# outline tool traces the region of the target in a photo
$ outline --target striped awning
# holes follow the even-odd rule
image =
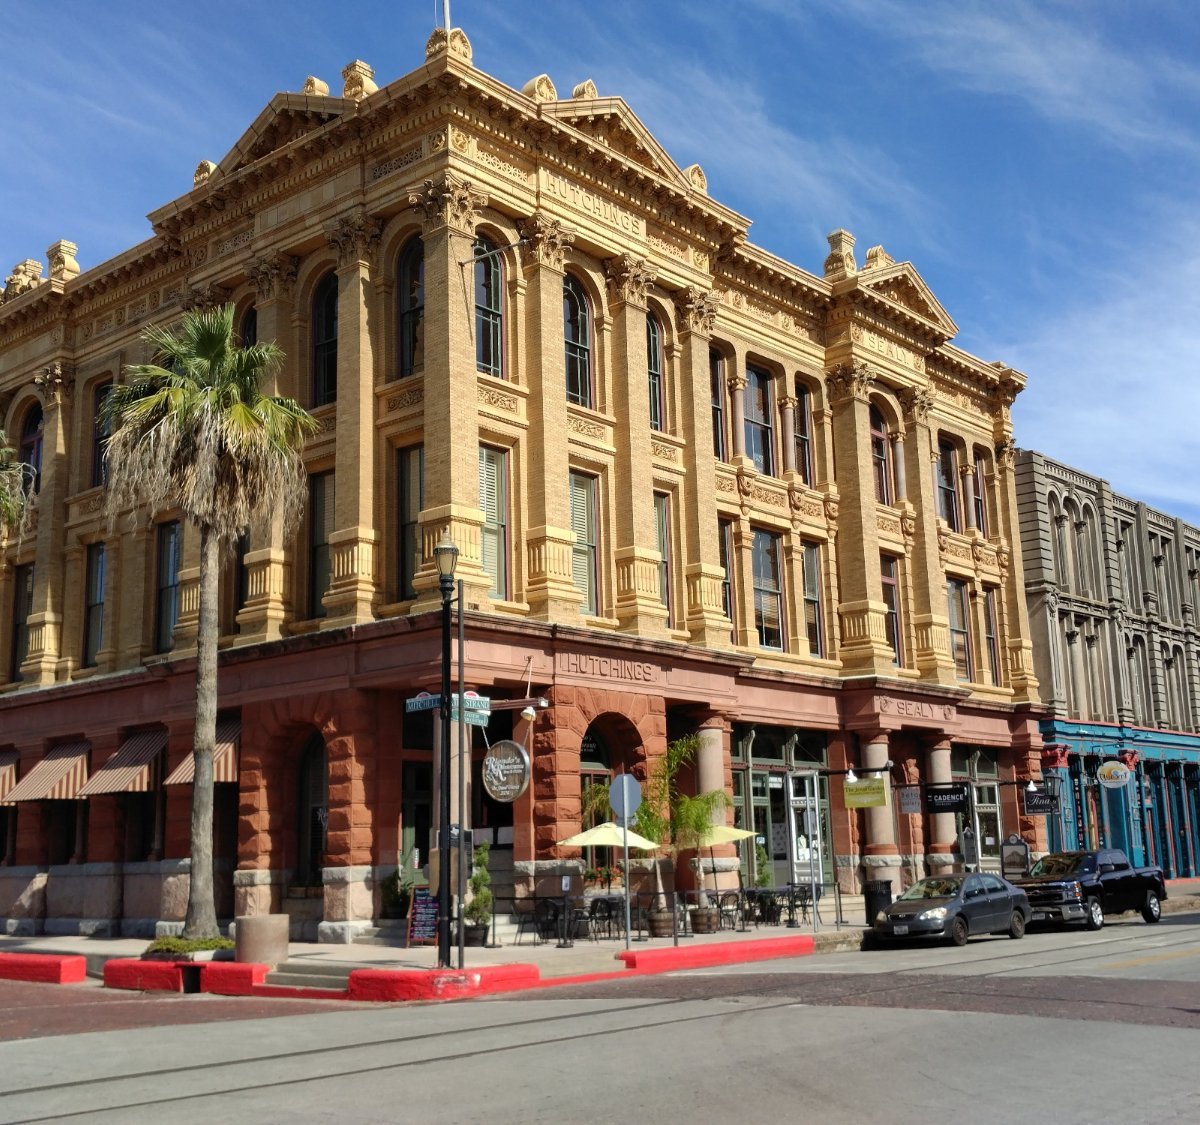
[[[240,717],[218,720],[214,758],[214,782],[238,782],[237,748],[240,735]],[[165,785],[190,784],[194,782],[194,755],[189,753],[165,781]]]
[[[17,750],[8,750],[0,751],[0,804],[5,804],[9,793],[15,787],[20,756]]]
[[[126,737],[117,752],[96,771],[79,792],[78,796],[82,798],[103,794],[126,792],[148,792],[151,786],[151,772],[155,759],[167,746],[167,731],[161,727],[151,730],[138,732]]]
[[[87,779],[88,756],[90,751],[90,743],[86,741],[61,744],[53,747],[7,795],[7,803],[36,800],[68,800],[77,798]]]

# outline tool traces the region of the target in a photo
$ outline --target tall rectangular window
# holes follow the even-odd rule
[[[937,486],[939,501],[939,514],[953,532],[961,531],[957,484],[957,454],[953,444],[940,440],[937,467]]]
[[[781,580],[780,549],[780,536],[767,531],[755,529],[753,533],[752,557],[755,621],[759,645],[764,648],[781,650],[784,646],[783,619],[783,598]]]
[[[733,521],[726,519],[718,519],[719,562],[725,574],[722,580],[722,606],[725,614],[732,624],[731,639],[736,642],[737,635],[733,593]]]
[[[646,318],[648,391],[649,395],[649,419],[651,430],[664,431],[666,427],[663,363],[662,333],[657,321],[652,314]]]
[[[179,574],[181,554],[181,526],[177,520],[159,525],[157,535],[156,584],[154,650],[158,654],[171,651],[174,643],[173,632],[179,615]]]
[[[477,370],[498,378],[503,376],[502,346],[503,334],[503,286],[499,252],[485,239],[479,238],[474,245],[475,263],[475,293]]]
[[[974,454],[973,474],[975,527],[986,537],[989,533],[989,527],[987,511],[987,490],[986,483],[987,463],[986,456],[977,449]]]
[[[398,558],[397,590],[400,601],[416,597],[414,580],[422,562],[422,546],[419,516],[424,504],[423,489],[423,445],[417,445],[397,450]]]
[[[885,626],[888,641],[893,651],[893,663],[899,666],[903,666],[903,635],[901,625],[899,576],[898,560],[894,556],[881,555],[881,573],[883,598],[886,608]]]
[[[747,383],[744,393],[744,427],[746,454],[760,472],[766,475],[774,475],[771,378],[768,372],[752,367],[747,367]]]
[[[104,457],[105,443],[110,435],[110,430],[103,417],[103,406],[113,386],[109,381],[96,387],[93,394],[93,413],[92,460],[90,478],[90,486],[97,487],[107,483],[107,471]]]
[[[596,615],[598,611],[598,602],[596,565],[597,555],[596,478],[583,473],[570,472],[570,497],[572,529],[575,535],[575,542],[572,555],[572,570],[573,582],[583,595],[582,613]]]
[[[33,610],[34,572],[33,563],[14,567],[13,578],[13,598],[12,637],[10,659],[10,679],[15,682],[22,680],[21,665],[28,655],[28,619]]]
[[[820,657],[825,655],[823,620],[821,601],[822,572],[821,563],[821,549],[818,543],[804,541],[803,545],[804,567],[804,622],[810,655]]]
[[[999,646],[997,602],[997,587],[983,586],[984,629],[986,657],[988,661],[992,684],[999,686],[1001,682],[1001,670]]]
[[[671,533],[670,498],[668,494],[655,492],[653,498],[657,547],[660,555],[659,572],[660,599],[668,611],[668,626],[673,624],[671,589]]]
[[[490,595],[501,600],[508,598],[507,573],[507,455],[505,451],[487,446],[479,446],[479,477],[480,507],[484,515],[484,522],[481,531],[481,560],[483,568],[491,578]]]
[[[811,394],[805,385],[797,379],[795,387],[794,426],[795,460],[796,470],[803,482],[811,487],[813,480]]]
[[[335,485],[333,471],[311,475],[309,479],[310,496],[309,507],[309,554],[308,615],[310,619],[324,618],[326,614],[323,597],[329,588],[331,577],[331,560],[329,539],[334,529],[335,511]]]
[[[709,348],[710,386],[712,413],[712,431],[714,456],[720,461],[725,461],[727,452],[725,429],[725,393],[724,362],[720,353],[715,349]]]
[[[886,421],[878,407],[871,405],[869,411],[869,430],[871,446],[873,476],[876,498],[879,503],[891,505],[892,501],[892,475],[890,437]]]
[[[951,651],[955,666],[957,679],[969,682],[972,678],[971,653],[968,603],[966,582],[951,578],[947,582],[949,628]]]
[[[104,545],[98,543],[88,545],[85,560],[84,624],[82,667],[94,667],[97,663],[98,654],[103,645],[106,554]]]

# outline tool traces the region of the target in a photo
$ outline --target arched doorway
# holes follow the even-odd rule
[[[322,884],[322,870],[325,864],[326,841],[328,820],[328,767],[326,746],[320,732],[313,732],[304,745],[297,762],[297,832],[295,860],[293,868],[292,886],[299,888],[320,888]]]

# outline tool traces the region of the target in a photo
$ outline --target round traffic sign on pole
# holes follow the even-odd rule
[[[618,820],[628,822],[634,815],[642,800],[640,786],[636,778],[629,774],[620,774],[615,777],[609,786],[609,803]]]

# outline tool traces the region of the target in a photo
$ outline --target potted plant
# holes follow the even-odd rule
[[[400,861],[394,873],[386,877],[381,884],[381,893],[380,914],[381,918],[390,920],[407,919],[413,891],[417,883],[417,877],[413,867],[413,853],[411,849],[400,856]]]
[[[488,866],[490,847],[485,841],[475,847],[472,859],[472,869],[468,882],[470,897],[464,908],[465,919],[464,940],[467,945],[486,946],[488,929],[491,923],[493,897],[490,888],[491,881]]]

